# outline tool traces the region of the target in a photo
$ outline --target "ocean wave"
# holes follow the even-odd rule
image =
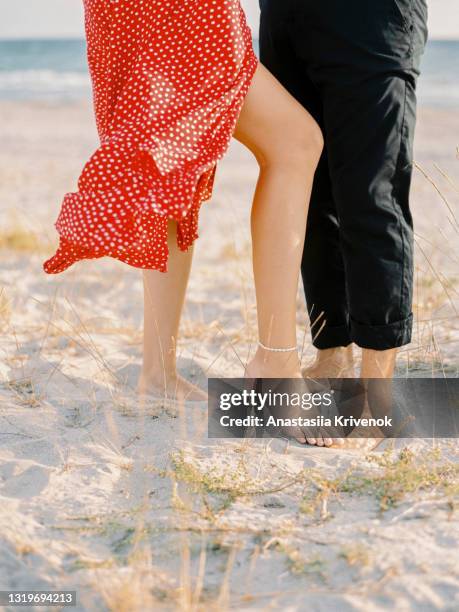
[[[420,105],[430,105],[444,107],[455,107],[459,105],[459,85],[451,79],[433,78],[423,78],[421,77],[418,83],[417,92],[418,101]]]
[[[44,97],[69,98],[87,97],[91,87],[90,77],[87,72],[44,70],[31,69],[27,70],[0,71],[0,98],[40,98]],[[421,105],[448,106],[454,106],[459,105],[459,87],[451,75],[427,74],[420,78],[418,85],[418,100]]]
[[[0,95],[13,95],[19,93],[29,94],[78,93],[86,93],[91,86],[89,74],[81,72],[64,72],[49,70],[21,70],[19,71],[0,71]]]

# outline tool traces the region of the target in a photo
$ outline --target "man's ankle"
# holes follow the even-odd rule
[[[337,347],[326,349],[318,349],[316,356],[315,362],[303,371],[303,376],[314,378],[355,378],[353,347],[354,346],[350,345],[346,347]]]
[[[397,351],[397,349],[390,349],[381,351],[369,349],[363,349],[362,354],[361,378],[393,378],[395,370]]]
[[[350,363],[348,364],[354,363],[353,345],[351,344],[345,347],[342,346],[325,349],[318,349],[316,361],[320,363],[321,362],[328,362],[332,361]]]

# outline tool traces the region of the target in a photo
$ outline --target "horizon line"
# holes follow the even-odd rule
[[[44,35],[46,36],[30,35],[19,36],[13,35],[8,35],[4,36],[0,36],[0,42],[25,41],[62,41],[66,40],[85,41],[85,36],[77,35]],[[459,32],[455,37],[447,36],[435,36],[429,37],[428,41],[434,42],[438,41],[445,42],[459,42]],[[258,36],[254,36],[254,40],[258,40]]]

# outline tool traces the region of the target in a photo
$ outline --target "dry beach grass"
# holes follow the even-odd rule
[[[281,441],[208,441],[205,410],[151,403],[140,407],[133,392],[140,362],[141,320],[141,274],[114,261],[85,262],[59,277],[44,277],[40,263],[55,243],[53,223],[62,194],[74,186],[83,161],[92,151],[96,140],[91,110],[84,104],[1,103],[0,215],[0,588],[77,589],[79,610],[143,611],[148,610],[299,609],[326,610],[454,610],[459,606],[457,502],[459,494],[458,449],[455,440],[386,443],[375,453],[304,448]],[[235,144],[220,169],[214,201],[203,209],[201,232],[183,325],[180,368],[202,385],[209,374],[239,376],[256,340],[254,299],[250,269],[248,215],[256,168],[247,154]],[[413,193],[417,248],[414,342],[400,354],[399,375],[457,376],[459,327],[457,315],[458,289],[457,208],[459,193],[456,153],[459,113],[422,108],[416,148],[417,168]],[[303,362],[311,358],[303,299],[298,295],[298,324],[305,334]]]

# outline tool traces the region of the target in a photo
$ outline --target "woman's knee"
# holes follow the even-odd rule
[[[321,129],[308,113],[304,112],[296,120],[293,118],[289,121],[288,126],[283,126],[273,135],[264,151],[258,157],[260,165],[265,166],[271,166],[273,165],[285,167],[294,172],[296,168],[304,173],[305,165],[316,168],[322,153],[324,145],[324,139]]]
[[[304,112],[299,119],[291,124],[285,139],[285,152],[289,152],[290,156],[298,156],[302,161],[306,160],[312,163],[316,166],[318,163],[322,153],[324,145],[324,140],[322,132],[319,126],[315,121],[308,113]]]

